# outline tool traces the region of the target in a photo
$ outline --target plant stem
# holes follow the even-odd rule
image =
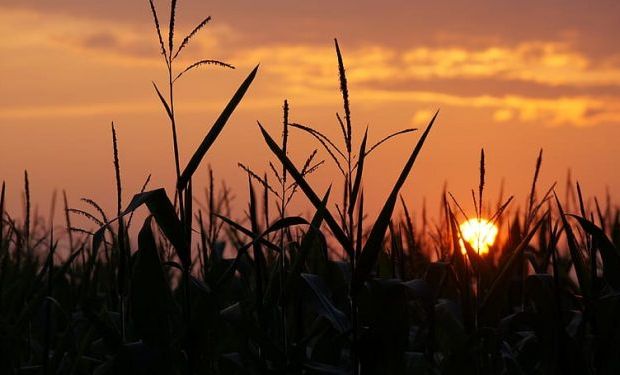
[[[172,130],[176,177],[176,195],[179,208],[179,217],[184,233],[191,235],[191,231],[185,229],[189,220],[185,217],[185,212],[183,198],[183,188],[179,186],[178,182],[181,176],[180,167],[178,140],[176,126],[176,120],[174,106],[174,86],[172,56],[172,51],[170,51],[167,63],[169,90],[170,121]],[[187,373],[191,374],[192,368],[191,341],[189,337],[190,333],[190,326],[191,314],[190,310],[191,304],[190,281],[191,264],[183,264],[183,269],[184,291],[184,300],[183,304],[184,316],[186,327],[186,338],[185,347],[188,360]],[[191,263],[191,255],[189,258]]]
[[[280,260],[280,290],[281,312],[281,326],[283,341],[284,354],[288,366],[288,352],[287,311],[287,301],[284,300],[284,282],[286,278],[286,252],[284,243],[285,229],[280,230],[280,247],[281,251]],[[282,148],[284,154],[286,157],[288,145],[288,118],[289,110],[288,101],[285,99],[283,109],[283,125]],[[285,166],[282,162],[282,176],[281,191],[280,214],[280,219],[284,219],[285,215],[286,195],[286,189],[287,171]],[[267,227],[270,223],[266,223]]]

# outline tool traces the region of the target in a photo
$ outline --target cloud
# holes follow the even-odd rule
[[[614,97],[608,98],[574,97],[560,97],[553,99],[547,99],[510,95],[498,97],[494,96],[473,96],[465,97],[433,92],[407,91],[392,91],[362,90],[357,92],[356,96],[360,101],[412,103],[425,105],[446,106],[451,106],[459,108],[475,108],[493,111],[493,119],[498,122],[503,122],[515,119],[524,122],[537,122],[543,125],[562,125],[589,126],[612,123],[620,124],[620,100]]]
[[[580,82],[599,83],[600,75],[588,70],[589,62],[584,56],[559,43],[534,41],[521,43],[513,47],[495,46],[473,50],[460,47],[446,48],[438,48],[420,47],[404,52],[402,56],[403,68],[408,76],[420,78],[437,78],[470,77],[484,78],[493,77],[537,82],[549,84],[582,83]],[[614,72],[615,78],[620,83],[618,72]]]
[[[620,123],[620,64],[613,60],[592,62],[584,55],[563,44],[533,41],[510,47],[492,47],[480,49],[419,47],[402,51],[380,46],[369,46],[343,51],[349,84],[354,85],[353,98],[359,102],[387,103],[394,102],[441,106],[470,107],[491,110],[493,120],[497,122],[515,121],[538,122],[542,124],[588,126],[603,123]],[[337,74],[335,54],[333,48],[299,45],[267,46],[240,52],[235,59],[243,61],[255,61],[261,58],[271,80],[287,90],[287,95],[295,95],[298,100],[307,100],[309,104],[327,103],[333,99],[333,93],[337,86]],[[470,88],[452,94],[446,87],[433,89],[432,81],[455,79],[468,82]],[[491,94],[477,94],[476,83],[483,85],[488,82],[487,87],[496,86],[503,88]],[[432,82],[423,90],[406,89],[407,83],[411,88],[416,81]],[[542,97],[535,88],[548,88]],[[516,82],[520,92],[511,92]],[[421,121],[422,113],[411,121]],[[381,88],[385,86],[395,86],[399,89]]]
[[[477,49],[467,49],[463,47],[435,47],[425,46],[401,50],[380,46],[365,46],[352,50],[345,49],[345,61],[351,79],[360,82],[367,82],[384,80],[393,81],[402,81],[412,79],[476,78],[481,79],[492,78],[510,81],[523,81],[551,85],[593,86],[620,85],[620,65],[614,57],[603,61],[593,61],[564,43],[532,41],[512,46],[494,46]],[[240,58],[260,59],[268,61],[276,72],[292,72],[291,79],[299,80],[299,73],[304,75],[330,72],[334,70],[334,50],[328,46],[296,45],[276,45],[249,49],[238,54]]]
[[[404,47],[359,43],[350,48],[341,44],[353,100],[360,104],[418,104],[427,109],[442,106],[453,106],[459,108],[477,108],[490,114],[490,120],[500,123],[511,121],[538,122],[542,124],[588,126],[605,123],[620,123],[620,57],[612,55],[596,60],[567,42],[531,40],[509,45],[496,44],[467,46],[423,45]],[[49,15],[23,10],[7,10],[0,14],[0,42],[14,55],[28,50],[49,49],[72,53],[75,59],[91,57],[104,64],[117,65],[138,69],[145,65],[161,67],[157,39],[151,25],[132,25],[107,19],[95,20],[60,14]],[[261,61],[260,98],[248,100],[246,105],[260,107],[288,96],[305,105],[333,104],[338,91],[336,58],[333,46],[309,44],[267,44],[258,46],[238,44],[223,60],[245,68]],[[88,116],[111,111],[130,112],[147,112],[146,99],[137,103],[116,103],[104,98],[94,104],[58,106],[0,108],[0,118]],[[240,38],[225,25],[209,26],[209,30],[195,39],[186,58],[208,57],[208,51],[223,50],[226,42]],[[419,111],[412,119],[413,123],[423,122],[425,111]],[[194,104],[197,111],[206,106],[198,101]],[[198,85],[189,80],[186,85]]]
[[[607,86],[620,86],[620,55],[611,55],[603,59],[593,60],[566,42],[530,40],[507,46],[497,41],[485,47],[441,46],[426,45],[400,48],[361,44],[354,49],[344,47],[345,61],[351,80],[361,83],[384,81],[389,82],[401,82],[410,80],[457,79],[488,79],[529,82],[552,86],[567,85],[576,87]],[[107,18],[99,20],[59,14],[47,15],[30,10],[4,9],[0,16],[0,40],[4,46],[25,48],[43,45],[64,48],[77,52],[96,54],[111,61],[159,64],[158,47],[152,25],[135,25],[114,21]],[[334,49],[328,45],[298,44],[280,44],[259,46],[236,44],[237,50],[233,54],[238,61],[260,61],[268,65],[272,72],[287,76],[287,80],[298,82],[313,77],[313,84],[327,84],[329,76],[334,71]],[[229,27],[220,23],[211,26],[192,41],[192,50],[189,57],[202,57],[212,51],[224,50],[224,46],[242,38]],[[177,30],[177,37],[186,33]]]
[[[161,64],[156,34],[153,26],[134,25],[106,19],[96,20],[61,14],[46,15],[33,11],[4,9],[0,14],[0,41],[5,46],[16,50],[32,48],[49,48],[62,49],[76,54],[93,56],[111,64],[134,65],[140,66]],[[194,59],[198,57],[202,58],[211,51],[223,50],[220,45],[236,38],[235,34],[227,25],[220,25],[215,26],[209,25],[208,32],[204,32],[192,39],[191,43],[180,56]],[[186,30],[177,30],[177,39],[185,36]]]

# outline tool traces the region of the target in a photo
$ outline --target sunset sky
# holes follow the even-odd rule
[[[603,196],[607,186],[614,197],[620,195],[620,175],[617,170],[620,129],[620,1],[389,1],[214,1],[180,0],[177,19],[177,41],[206,16],[214,17],[177,62],[178,69],[200,58],[220,59],[237,67],[233,70],[211,67],[190,72],[178,82],[176,98],[182,165],[187,161],[235,90],[252,68],[260,62],[259,75],[201,167],[194,186],[205,186],[207,162],[213,166],[216,176],[233,187],[239,207],[247,203],[246,177],[236,164],[241,161],[262,174],[271,158],[255,122],[259,119],[275,138],[280,132],[283,99],[289,99],[292,121],[310,125],[336,138],[340,130],[334,113],[342,111],[333,38],[338,37],[348,75],[356,145],[368,125],[371,143],[396,130],[411,127],[423,128],[437,109],[442,111],[402,193],[418,209],[424,196],[435,203],[445,182],[455,197],[469,203],[470,189],[477,187],[480,148],[486,149],[488,199],[495,206],[502,179],[507,194],[515,194],[518,203],[525,201],[539,148],[545,149],[540,191],[556,181],[562,195],[568,169],[589,196]],[[90,197],[110,208],[115,207],[110,122],[117,125],[126,202],[151,172],[151,187],[172,187],[174,170],[170,129],[150,81],[164,83],[165,71],[147,1],[93,0],[1,0],[0,5],[0,74],[0,178],[7,183],[10,213],[20,217],[24,169],[28,170],[34,200],[45,213],[53,190],[66,189],[72,203],[78,205],[79,197]],[[421,132],[404,135],[377,152],[367,165],[365,192],[371,208],[382,202]],[[291,131],[292,158],[300,165],[317,145],[305,134]],[[315,173],[310,182],[321,192],[336,178],[336,170],[323,153],[327,165]],[[165,26],[169,9],[166,1],[155,2]],[[303,207],[305,200],[299,195],[296,207]]]

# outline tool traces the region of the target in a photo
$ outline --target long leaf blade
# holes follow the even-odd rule
[[[562,206],[557,196],[554,191],[555,198],[566,236],[569,249],[581,291],[584,295],[588,295],[590,290],[587,273],[587,269],[583,255],[577,244],[577,242],[574,233],[567,220]]]
[[[166,279],[153,234],[150,225],[152,216],[148,216],[139,232],[138,245],[139,249],[136,254],[132,275],[131,290],[131,311],[133,323],[141,337],[145,342],[157,345],[166,345],[170,341],[172,334],[168,313],[171,307],[175,305]]]
[[[408,176],[421,149],[437,117],[439,111],[437,111],[429,123],[426,129],[417,143],[394,186],[379,215],[373,226],[360,256],[353,280],[355,289],[359,288],[364,279],[369,275],[375,263],[381,248],[382,243],[392,215],[398,196],[400,190]]]
[[[605,234],[603,230],[590,221],[580,216],[568,214],[568,216],[574,217],[586,232],[591,235],[600,251],[603,262],[603,276],[608,283],[616,290],[620,290],[620,274],[616,271],[620,270],[620,257],[618,250],[608,237]]]
[[[103,236],[106,230],[113,222],[134,211],[143,205],[146,205],[164,234],[174,247],[184,267],[189,267],[190,263],[189,249],[181,223],[176,215],[175,209],[163,188],[158,189],[134,195],[134,196],[129,204],[119,217],[113,219],[94,233],[92,245],[93,249],[97,249],[103,240]]]
[[[271,150],[278,158],[285,167],[317,210],[323,205],[321,200],[307,182],[287,156],[283,152],[259,122],[259,127],[268,146]],[[326,210],[324,214],[325,216],[325,221],[337,240],[343,247],[350,257],[353,257],[353,253],[350,241],[329,211]]]
[[[258,64],[251,72],[240,86],[220,115],[211,128],[197,149],[182,173],[177,184],[179,189],[184,189],[186,186],[189,180],[197,169],[201,161],[224,127],[230,117],[244,96],[255,77],[259,67]]]

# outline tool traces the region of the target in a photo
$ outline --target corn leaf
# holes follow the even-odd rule
[[[398,196],[399,192],[407,178],[424,143],[434,123],[439,111],[437,111],[429,123],[426,129],[417,143],[410,156],[393,188],[373,226],[366,242],[363,248],[355,273],[353,281],[354,285],[354,289],[358,289],[359,287],[368,276],[373,268],[381,249],[383,240],[391,218]]]
[[[205,155],[216,139],[226,124],[228,120],[244,96],[254,79],[259,68],[258,64],[251,72],[237,90],[231,99],[213,125],[195,152],[180,176],[177,186],[180,189],[184,189]]]

